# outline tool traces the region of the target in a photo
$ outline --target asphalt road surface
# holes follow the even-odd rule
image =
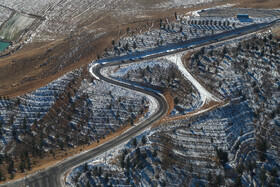
[[[166,114],[168,109],[168,105],[164,97],[154,92],[141,88],[107,78],[102,76],[100,72],[102,68],[115,65],[138,62],[172,54],[187,50],[190,46],[194,46],[191,48],[196,48],[235,38],[244,35],[256,32],[270,27],[280,20],[277,20],[273,22],[262,24],[256,24],[242,28],[240,28],[222,33],[204,37],[195,39],[158,48],[149,50],[142,52],[125,56],[102,60],[103,62],[107,61],[112,63],[103,64],[105,65],[100,64],[92,69],[92,72],[101,80],[119,86],[149,95],[156,99],[158,103],[158,110],[152,115],[140,124],[132,128],[116,138],[96,148],[66,160],[42,171],[36,173],[29,176],[24,179],[0,185],[6,187],[18,187],[22,186],[39,187],[58,187],[63,185],[62,182],[63,175],[69,170],[119,145],[131,139],[149,127],[156,121]]]

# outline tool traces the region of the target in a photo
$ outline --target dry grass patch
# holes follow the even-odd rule
[[[245,7],[248,8],[266,9],[275,9],[280,8],[280,1],[278,0],[240,0],[236,1],[232,1],[237,3],[236,7],[245,8]]]
[[[276,27],[272,29],[272,32],[277,36],[275,37],[280,38],[280,25],[276,26]]]
[[[159,24],[159,18],[163,19],[168,18],[169,21],[174,21],[174,14],[176,11],[178,15],[187,13],[188,12],[220,5],[233,1],[224,2],[220,1],[216,1],[208,4],[195,5],[191,7],[182,7],[165,10],[159,9],[151,10],[147,9],[141,16],[132,17],[128,20],[120,20],[117,22],[113,22],[109,19],[104,22],[99,22],[93,26],[95,30],[102,29],[97,32],[104,32],[104,34],[98,39],[91,41],[89,39],[93,38],[97,33],[90,34],[82,31],[73,32],[73,36],[64,38],[54,42],[32,43],[24,46],[18,51],[7,57],[0,58],[0,95],[14,97],[30,92],[43,86],[54,80],[64,74],[70,71],[78,68],[96,59],[98,55],[104,54],[105,49],[111,47],[112,40],[118,41],[123,36],[128,36],[126,32],[128,27],[133,32],[129,33],[135,35],[141,31],[143,32],[148,29],[153,28],[158,28]],[[76,53],[71,55],[71,51],[68,47],[74,44],[81,48]],[[60,59],[63,56],[70,56],[69,59],[62,63]],[[55,58],[45,66],[39,66],[45,63],[51,57]],[[53,50],[46,56],[46,51],[53,47]],[[85,42],[79,42],[77,41],[82,38]],[[91,26],[86,28],[90,30]],[[117,19],[112,17],[112,20]],[[81,55],[81,58],[76,57]]]

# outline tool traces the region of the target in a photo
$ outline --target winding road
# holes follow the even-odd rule
[[[128,89],[143,93],[152,97],[157,101],[158,106],[156,112],[150,116],[143,122],[110,141],[99,146],[91,150],[87,151],[65,160],[42,171],[30,175],[23,179],[3,184],[0,186],[11,187],[29,186],[36,187],[53,187],[64,186],[63,181],[63,177],[67,171],[117,146],[131,139],[149,127],[167,113],[168,105],[164,97],[161,95],[152,91],[139,87],[131,85],[105,77],[101,73],[102,68],[124,64],[139,62],[173,54],[187,50],[192,45],[192,49],[235,38],[262,30],[268,28],[280,20],[277,20],[272,22],[263,24],[256,24],[253,26],[249,26],[218,34],[195,39],[188,41],[169,45],[168,47],[149,50],[132,55],[104,60],[102,61],[111,63],[103,63],[101,62],[97,65],[90,67],[90,71],[95,78]]]

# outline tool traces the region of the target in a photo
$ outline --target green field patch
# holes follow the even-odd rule
[[[11,43],[1,42],[0,43],[0,52],[4,51],[10,44]]]

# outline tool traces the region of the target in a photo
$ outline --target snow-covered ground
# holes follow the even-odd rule
[[[280,156],[275,149],[275,144],[280,141],[278,137],[280,128],[275,124],[279,124],[279,114],[280,110],[279,105],[279,79],[280,75],[278,70],[280,61],[279,60],[280,53],[278,52],[279,46],[279,40],[269,34],[260,34],[239,43],[230,43],[224,46],[219,46],[216,48],[208,48],[203,53],[199,52],[193,56],[188,68],[201,81],[207,84],[209,88],[216,91],[216,93],[230,99],[232,103],[229,105],[237,105],[243,102],[243,106],[238,111],[234,110],[233,112],[240,114],[240,116],[235,116],[232,120],[240,120],[241,116],[246,112],[246,116],[252,116],[241,122],[246,124],[246,128],[232,125],[226,129],[230,149],[234,153],[232,157],[233,163],[240,164],[244,164],[257,161],[257,167],[255,172],[258,175],[252,179],[251,173],[244,173],[243,178],[246,185],[255,182],[260,183],[261,168],[265,167],[268,171],[275,167],[279,169],[279,165],[274,163],[279,163]],[[266,162],[258,162],[261,158],[261,152],[257,145],[264,142],[264,138],[269,148],[265,148]],[[240,132],[235,133],[233,127]]]
[[[60,1],[56,0],[47,0],[49,1],[37,0],[28,1],[22,0],[1,0],[0,5],[2,5],[11,8],[18,12],[23,12],[29,14],[34,14],[47,18],[39,27],[34,35],[34,40],[44,41],[53,40],[70,35],[73,32],[82,30],[86,31],[90,30],[93,31],[103,26],[99,23],[106,22],[108,18],[113,22],[118,22],[129,17],[138,17],[145,16],[146,12],[153,10],[158,10],[182,7],[183,6],[192,6],[207,2],[211,2],[211,0],[188,1],[176,0],[149,2],[133,0],[133,1],[122,0],[104,1],[98,0],[94,1],[82,0]]]
[[[111,19],[111,21],[116,23],[120,20],[127,19],[128,16],[133,17],[144,16],[150,10],[159,10],[179,7],[194,6],[198,4],[211,2],[212,0],[187,1],[177,0],[173,0],[144,3],[146,2],[120,0],[114,1],[93,1],[81,0],[61,1],[49,0],[51,1],[32,0],[31,4],[24,1],[6,0],[2,0],[0,4],[14,9],[19,12],[38,15],[47,18],[42,23],[32,35],[32,41],[53,41],[59,38],[63,38],[69,36],[75,32],[79,32],[83,31],[100,33],[101,32],[98,28],[102,27],[102,22],[106,22],[106,19]],[[151,31],[152,34],[147,33],[147,36],[138,36],[138,38],[126,38],[124,42],[131,40],[135,41],[139,46],[142,43],[137,40],[143,38],[149,38],[144,43],[142,47],[143,48],[148,45],[156,46],[157,43],[164,44],[176,41],[181,40],[187,36],[189,39],[200,35],[211,34],[213,29],[215,33],[220,32],[225,29],[231,29],[231,26],[223,27],[219,26],[211,28],[213,26],[207,25],[194,25],[190,27],[184,23],[188,20],[184,19],[185,15],[178,15],[179,18],[176,24],[171,23],[167,20],[162,20],[165,26],[164,30],[168,32],[163,32],[163,30],[155,30]],[[196,12],[191,18],[198,21],[201,20],[226,21],[235,22],[235,28],[245,24],[231,18],[226,19],[217,17],[213,18],[200,18]],[[0,13],[0,17],[7,18],[8,14],[4,13]],[[126,33],[122,33],[123,37],[126,37]],[[182,32],[177,31],[182,27]],[[178,23],[182,17],[182,23]],[[165,35],[173,35],[171,38]],[[189,33],[190,28],[193,32]],[[159,33],[163,36],[158,37]],[[152,28],[153,24],[148,26]],[[137,10],[133,7],[137,6]],[[153,32],[157,37],[153,36]]]
[[[12,41],[18,39],[19,36],[32,25],[35,20],[34,18],[29,17],[29,16],[17,13],[18,14],[16,14],[4,24],[0,32],[0,38],[4,39],[8,41]]]
[[[58,97],[64,90],[66,85],[73,79],[77,72],[75,71],[67,74],[49,84],[30,93],[12,99],[2,98],[0,101],[0,117],[1,127],[2,134],[0,144],[0,152],[1,154],[12,139],[12,130],[11,126],[18,129],[18,133],[22,132],[21,127],[26,119],[26,125],[28,129],[33,123],[34,125],[34,121],[39,121],[49,110],[53,105],[58,98]]]
[[[7,19],[8,21],[8,19],[10,16],[12,12],[12,11],[6,8],[4,8],[0,6],[0,27]]]
[[[180,53],[175,55],[166,56],[166,59],[173,63],[175,63],[180,71],[185,77],[187,80],[191,82],[198,91],[200,95],[200,97],[202,101],[202,105],[203,105],[212,101],[219,102],[221,101],[216,97],[214,96],[201,85],[188,71],[184,66],[182,61],[182,57],[186,54],[182,53]]]
[[[190,5],[196,5],[205,3],[209,3],[213,1],[214,0],[186,0],[188,1],[184,0],[172,0],[168,1],[165,1],[156,5],[156,8],[167,8],[165,7],[171,8],[186,7],[190,7]]]
[[[124,90],[119,92],[120,96],[126,97],[124,96],[133,97],[143,97],[143,96],[149,100],[149,104],[148,115],[144,116],[146,118],[150,115],[152,115],[158,109],[158,105],[157,101],[153,98],[151,96],[136,92],[131,92],[127,89],[125,88],[120,89],[122,90]],[[101,73],[105,76],[108,77],[112,76],[116,76],[116,73],[112,74],[114,67],[110,67],[108,68],[104,68]],[[89,69],[89,71],[93,77],[97,79],[97,82],[100,81],[99,77],[94,74],[93,72],[93,68],[94,68],[99,64],[92,64],[92,65]],[[136,85],[133,85],[137,87],[137,86],[145,89],[149,89],[147,88]],[[123,94],[121,93],[125,91],[126,91],[125,94]],[[130,96],[131,93],[133,93],[133,96]],[[155,90],[151,90],[156,92],[158,92]],[[120,82],[122,82],[121,80]]]
[[[160,58],[150,61],[145,61],[137,63],[124,65],[117,67],[108,68],[106,71],[111,73],[111,76],[116,79],[120,79],[127,82],[140,85],[163,93],[168,90],[172,91],[171,92],[171,96],[174,100],[176,102],[171,114],[173,116],[180,114],[184,114],[196,110],[201,107],[204,101],[202,101],[195,86],[188,80],[178,68],[176,64],[166,58]]]
[[[58,0],[32,0],[28,1],[22,0],[1,0],[0,4],[10,8],[14,9],[19,12],[23,12],[27,13],[34,14],[44,15],[44,11],[45,12],[51,7],[57,3],[58,3]]]
[[[84,171],[82,166],[73,170],[67,178],[66,182],[69,186],[73,186],[77,184],[82,185],[86,185],[90,180],[90,184],[98,184],[105,185],[104,180],[106,173],[110,174],[108,184],[121,185],[127,184],[127,169],[121,167],[120,158],[126,148],[127,152],[125,159],[130,158],[131,165],[129,168],[129,185],[149,186],[152,184],[162,185],[164,183],[168,186],[179,186],[185,183],[186,178],[193,176],[200,176],[200,180],[204,181],[207,177],[208,173],[212,173],[213,176],[224,173],[222,169],[216,166],[214,161],[212,160],[215,156],[215,146],[227,150],[228,146],[226,142],[226,134],[224,130],[226,127],[226,122],[224,119],[228,113],[224,111],[230,111],[228,107],[215,112],[211,112],[206,116],[198,118],[194,121],[188,119],[180,121],[171,122],[156,129],[144,132],[135,138],[139,144],[135,148],[132,140],[121,147],[114,149],[105,155],[103,155],[88,163],[90,170]],[[137,162],[136,153],[139,146],[141,153],[140,161],[143,163],[143,167]],[[103,174],[99,177],[93,172],[97,166],[102,168]],[[147,136],[147,143],[143,144],[141,141],[143,136]],[[195,183],[196,181],[189,181],[189,183]],[[91,173],[90,178],[87,173]]]
[[[198,82],[195,79],[184,67],[181,59],[183,54],[180,53],[172,56],[168,56],[164,58],[160,58],[152,61],[146,61],[138,63],[125,65],[117,66],[104,69],[102,73],[114,77],[118,77],[123,79],[127,77],[129,81],[138,81],[142,80],[138,78],[137,72],[147,70],[147,73],[143,76],[146,77],[148,72],[152,73],[155,76],[152,78],[156,79],[156,74],[160,74],[160,71],[167,71],[168,69],[172,69],[176,67],[186,80],[193,84],[194,88],[196,88],[201,96],[200,98],[203,102],[199,101],[199,103],[203,103],[213,101],[220,101],[211,94]],[[125,176],[119,172],[123,170],[119,166],[110,162],[120,156],[121,152],[125,149],[133,149],[131,145],[132,140],[124,145],[118,147],[111,150],[107,153],[100,156],[93,160],[88,162],[88,170],[84,172],[84,166],[80,166],[74,169],[67,177],[66,182],[67,186],[75,186],[77,181],[81,183],[79,184],[86,185],[88,182],[87,177],[89,172],[94,172],[98,168],[102,168],[102,170],[111,174],[114,173],[119,173],[113,175],[110,179],[112,184],[125,184]],[[154,175],[146,169],[142,171],[137,171],[132,175],[137,175],[142,178],[141,183],[139,180],[136,184],[139,182],[143,185],[150,185]],[[143,134],[148,134],[149,139],[159,132],[158,131],[153,130],[151,131],[147,131],[137,137],[136,137],[139,143]],[[149,140],[147,145],[141,148],[141,150],[146,150],[153,149],[153,142]],[[103,184],[102,176],[101,178],[94,178],[94,184]],[[195,152],[191,152],[192,156],[201,157],[205,154],[200,155],[199,153],[194,151]],[[193,149],[199,149],[199,145],[191,144]],[[214,149],[212,147],[211,150],[206,150],[209,154],[209,151],[213,153]],[[136,154],[131,151],[131,157]],[[158,85],[158,83],[153,81],[152,84]],[[167,174],[162,173],[161,178]],[[177,151],[175,152],[179,154],[184,154]],[[153,167],[153,163],[149,163],[152,167]],[[130,179],[130,183],[134,180]],[[180,139],[181,142],[185,139]],[[201,146],[206,148],[208,146]],[[172,139],[176,139],[174,136]],[[149,162],[151,160],[146,160]],[[222,140],[219,142],[223,142]],[[103,174],[103,178],[105,177]]]
[[[39,148],[48,151],[59,146],[73,147],[77,145],[88,143],[102,138],[109,133],[117,131],[122,126],[129,123],[134,119],[143,114],[143,116],[140,121],[144,120],[156,110],[157,104],[151,98],[144,95],[97,80],[92,80],[92,78],[85,78],[81,70],[72,72],[53,82],[48,85],[26,95],[11,99],[5,98],[0,101],[1,142],[0,143],[1,153],[9,151],[9,153],[20,152],[21,149],[17,147],[14,140],[19,140],[23,142],[31,141],[29,135],[38,136],[45,143]],[[143,110],[148,107],[148,112]]]
[[[212,46],[206,49],[201,50],[192,56],[187,71],[183,66],[180,55],[165,58],[165,61],[173,62],[183,75],[188,78],[198,89],[199,93],[206,98],[216,99],[222,97],[227,98],[230,102],[225,106],[194,118],[189,118],[163,124],[155,129],[147,131],[136,137],[138,144],[134,145],[135,140],[131,140],[114,152],[116,154],[109,154],[109,158],[105,161],[101,159],[88,163],[88,170],[84,171],[81,166],[70,174],[66,181],[68,185],[125,185],[148,186],[154,185],[163,186],[179,186],[187,183],[191,186],[200,185],[222,185],[227,186],[232,185],[239,180],[246,186],[253,185],[260,186],[264,184],[279,184],[279,178],[273,174],[273,168],[279,171],[279,164],[280,156],[277,147],[279,143],[279,115],[280,111],[279,102],[280,92],[279,75],[279,40],[275,39],[270,40],[268,35],[257,35],[261,38],[251,38],[226,45]],[[128,76],[133,80],[139,75],[135,69],[148,69],[153,72],[158,60],[152,66],[152,62],[121,66],[110,70],[114,76],[124,78]],[[266,142],[265,161],[260,161],[262,150],[259,146]],[[201,88],[199,82],[203,82],[217,97],[204,92],[205,88]],[[219,155],[221,150],[227,154],[226,164],[222,164]],[[145,135],[147,139],[147,143],[141,143],[141,139]],[[194,74],[199,81],[193,79],[189,74]],[[102,174],[96,170],[103,170]]]
[[[72,172],[67,179],[68,185],[76,185],[77,182],[85,186],[88,180],[93,184],[105,184],[106,174],[97,174],[97,166],[105,170],[111,183],[115,185],[123,185],[127,183],[140,186],[157,185],[179,186],[188,183],[193,185],[210,184],[209,174],[217,181],[219,174],[224,177],[233,172],[233,177],[229,176],[223,183],[227,186],[236,179],[236,166],[243,164],[248,169],[248,163],[257,161],[257,167],[241,174],[243,184],[248,185],[255,183],[260,184],[261,168],[271,171],[272,167],[279,169],[280,160],[278,147],[279,141],[279,39],[267,42],[268,38],[244,43],[237,45],[219,46],[213,52],[211,47],[204,52],[199,51],[197,59],[193,56],[189,67],[185,68],[181,60],[182,54],[170,56],[160,60],[116,67],[103,72],[114,78],[148,85],[153,89],[169,88],[174,91],[174,103],[177,96],[178,102],[170,115],[192,111],[211,101],[220,101],[216,95],[229,99],[230,103],[226,106],[198,117],[166,123],[159,127],[146,132],[136,137],[139,149],[133,145],[133,140],[103,155],[89,163],[89,171],[84,171],[80,167]],[[94,141],[113,131],[140,114],[142,109],[149,106],[149,110],[141,120],[155,111],[156,102],[147,96],[108,84],[102,81],[82,77],[81,70],[66,75],[50,84],[31,93],[14,99],[0,99],[1,140],[0,147],[2,152],[13,138],[24,141],[24,134],[33,125],[31,135],[44,138],[42,147],[45,151],[58,147],[58,142],[70,147]],[[0,4],[11,7],[18,11],[45,16],[45,20],[27,42],[56,40],[85,30],[95,34],[93,40],[104,34],[95,29],[95,24],[102,23],[104,15],[115,18],[109,13],[114,12],[127,18],[127,14],[139,16],[146,8],[140,3],[138,11],[122,8],[135,6],[135,2],[122,0],[104,2],[100,0],[96,1],[79,0],[63,1],[32,1],[28,1],[2,0]],[[160,28],[153,28],[153,22],[147,31],[135,36],[125,33],[119,42],[115,43],[103,57],[114,57],[199,37],[219,33],[246,25],[251,23],[241,23],[234,18],[199,16],[201,12],[195,11],[172,22],[167,19],[162,21]],[[190,5],[209,1],[191,1],[174,0],[152,6],[152,8],[170,8]],[[12,31],[29,27],[34,21],[17,13],[10,21],[19,24],[21,28],[12,27]],[[229,162],[223,167],[218,161],[216,148],[220,148],[228,153]],[[260,150],[256,145],[265,141],[268,145],[265,155],[267,162],[259,161]],[[77,36],[70,47],[73,54],[79,51],[80,44],[86,41]],[[129,151],[125,155],[126,166],[122,168],[117,157],[124,152],[123,147]],[[0,24],[7,20],[11,12],[6,9],[0,13]],[[253,18],[251,22],[268,22],[276,17]],[[147,143],[139,143],[144,134],[148,137]],[[211,92],[206,90],[202,83],[211,88]],[[8,149],[9,153],[17,150],[13,147]],[[27,126],[27,130],[23,129],[25,122]],[[18,137],[14,137],[14,129]],[[271,175],[267,175],[270,180]]]
[[[185,15],[183,14],[179,16],[177,20],[171,22],[166,19],[161,19],[159,28],[153,27],[153,24],[148,30],[143,28],[138,35],[129,36],[129,32],[124,34],[121,38],[120,41],[116,42],[110,47],[106,49],[106,53],[101,58],[108,58],[116,56],[122,56],[136,52],[143,51],[147,51],[152,48],[167,47],[173,43],[176,43],[193,39],[205,36],[210,36],[214,34],[220,33],[242,27],[250,25],[256,23],[260,23],[269,22],[276,19],[278,16],[271,17],[267,17],[251,18],[251,22],[242,22],[238,19],[234,17],[202,17],[197,14],[203,10],[193,12],[189,12]]]

